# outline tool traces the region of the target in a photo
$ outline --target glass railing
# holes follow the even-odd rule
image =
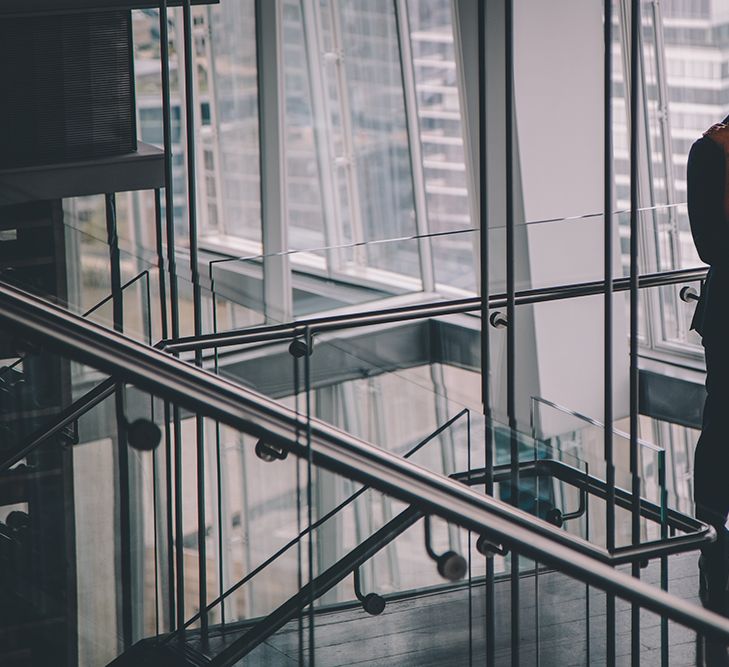
[[[604,482],[608,479],[604,454],[604,427],[599,421],[540,397],[534,397],[532,401],[533,433],[543,439],[560,457],[563,452],[580,458],[589,468],[591,475]],[[667,528],[666,518],[669,507],[677,506],[667,487],[666,453],[664,449],[638,437],[637,444],[638,475],[641,500],[657,508],[658,517],[641,516],[639,540],[644,541],[660,539]],[[613,428],[613,461],[615,486],[620,490],[622,496],[632,495],[633,481],[630,466],[630,435],[617,428]],[[628,546],[632,540],[630,508],[617,507],[615,520],[616,532],[613,538],[615,547]],[[604,500],[599,506],[590,508],[593,515],[591,540],[606,546],[607,542]]]
[[[241,254],[235,243],[211,245],[198,257],[202,306],[202,333],[207,334],[263,324],[273,324],[335,311],[367,309],[369,304],[394,306],[424,298],[452,299],[475,296],[477,289],[474,267],[479,231],[465,228],[405,238],[375,240],[333,247],[294,250],[280,255]],[[517,226],[516,287],[518,291],[602,280],[602,214],[592,212],[553,220],[532,221]],[[126,283],[147,271],[136,287],[127,290],[125,329],[140,340],[150,335],[155,342],[163,337],[160,308],[160,282],[164,282],[168,312],[170,308],[169,285],[174,277],[178,285],[181,336],[193,335],[193,293],[186,249],[179,249],[177,274],[172,276],[165,266],[159,269],[151,231],[134,232],[122,213],[119,217],[121,282]],[[70,258],[77,254],[79,261],[70,260],[66,269],[67,290],[51,291],[49,295],[78,313],[88,310],[111,291],[108,241],[102,224],[89,225],[71,215],[63,227]],[[689,329],[696,302],[680,298],[684,284],[641,290],[641,335],[643,344],[670,352],[700,354],[698,336]],[[641,243],[650,245],[641,256],[652,258],[640,265],[641,274],[699,266],[687,225],[685,205],[640,209]],[[505,292],[505,228],[498,226],[491,228],[491,294]],[[30,269],[10,267],[13,281],[40,294]],[[615,213],[621,236],[628,220],[626,212]],[[627,275],[627,263],[620,264],[616,255],[615,278]],[[144,318],[146,293],[153,305],[150,323]],[[110,305],[96,315],[109,323],[112,318]],[[289,277],[291,285],[291,309],[285,303]],[[624,305],[616,298],[617,326]],[[701,292],[699,283],[690,283],[696,293]],[[267,289],[279,282],[282,290]]]
[[[112,264],[109,241],[95,232],[90,233],[68,223],[62,227],[68,259],[58,260],[50,278],[43,279],[44,274],[34,267],[19,266],[0,260],[0,279],[44,298],[73,312],[90,318],[110,328],[114,328],[114,309],[112,293]],[[127,241],[119,244],[118,269],[123,292],[122,325],[125,334],[141,341],[155,343],[171,335],[172,302],[171,283],[175,281],[178,295],[177,308],[181,335],[192,335],[194,318],[193,289],[188,263],[183,255],[175,275],[169,271],[165,257],[161,267],[154,249]],[[252,283],[251,292],[241,288],[242,277],[234,277],[235,290],[227,288],[224,280],[219,281],[214,292],[208,275],[202,272],[198,287],[201,297],[202,332],[262,324],[262,300],[256,296],[258,290],[262,293],[263,283],[259,275]],[[167,331],[165,335],[162,317],[167,317]]]
[[[308,275],[340,286],[339,297],[354,304],[369,302],[380,292],[384,295],[399,295],[424,291],[462,295],[474,294],[478,291],[475,262],[479,249],[479,229],[459,229],[401,238],[372,240],[338,246],[299,248],[275,255],[244,254],[238,260],[230,257],[210,260],[209,272],[215,281],[221,280],[229,272],[252,271],[254,266],[262,267],[264,259],[290,265],[294,281]],[[566,217],[526,222],[515,226],[515,287],[517,291],[604,280],[602,247],[604,228],[602,213],[587,212]],[[649,257],[640,267],[640,273],[652,273],[701,266],[691,238],[685,204],[642,208],[637,213],[643,257]],[[506,229],[501,224],[490,227],[490,288],[492,293],[505,292]],[[614,277],[626,277],[629,271],[627,247],[624,243],[629,225],[629,212],[621,210],[614,213],[618,228],[615,245],[620,244],[616,257]],[[293,316],[301,317],[312,312],[312,300],[302,290],[293,298]],[[234,252],[235,240],[226,245],[218,240],[210,248],[229,255]],[[355,284],[361,291],[361,299],[347,294],[346,284]],[[370,255],[386,257],[388,262],[371,261]],[[337,299],[332,299],[330,307],[335,307]],[[367,289],[375,292],[368,297]]]
[[[106,658],[125,643],[172,630],[199,613],[202,568],[205,572],[209,624],[230,626],[233,633],[270,614],[313,580],[314,631],[324,615],[369,604],[377,611],[381,599],[398,604],[422,595],[452,595],[467,604],[469,637],[481,635],[474,592],[487,569],[481,550],[490,555],[494,576],[513,581],[512,570],[534,579],[535,591],[549,585],[534,558],[520,557],[465,530],[457,521],[406,515],[414,523],[401,532],[390,523],[409,508],[396,497],[369,490],[339,511],[334,510],[360,487],[345,476],[288,458],[283,461],[258,438],[205,418],[198,438],[194,414],[127,387],[123,401],[111,392],[69,423],[70,430],[19,462],[7,477],[45,479],[47,471],[64,470],[69,456],[81,473],[72,489],[80,507],[107,496],[83,478],[95,466],[111,466],[95,480],[129,487],[129,494],[112,497],[112,521],[129,521],[127,547],[97,526],[100,537],[111,540],[97,555],[114,561],[115,583],[106,582],[98,588],[115,603],[106,603],[94,594],[94,553],[78,558],[78,573],[92,578],[76,587],[85,615],[100,613],[78,653]],[[486,477],[478,472],[489,460],[494,467],[494,495],[574,537],[600,545],[604,502],[590,485],[606,478],[600,464],[602,441],[598,424],[584,424],[555,435],[517,433],[493,422],[489,430],[478,414],[480,382],[471,348],[478,345],[478,319],[466,316],[447,316],[439,323],[457,328],[461,335],[445,342],[431,320],[320,332],[312,330],[313,346],[308,350],[305,336],[270,345],[240,346],[208,356],[205,364],[297,411],[303,427],[292,439],[307,444],[306,419],[321,420],[400,457],[426,439],[413,458],[422,468],[482,488]],[[25,345],[22,362],[7,389],[6,428],[23,425],[15,442],[22,443],[108,376],[40,346]],[[148,279],[157,269],[150,264],[139,273],[124,272],[125,315],[131,318],[124,331],[148,343],[161,326],[148,309],[159,297]],[[179,428],[164,427],[163,444],[151,455],[134,452],[123,468],[126,483],[119,475],[122,455],[114,442],[120,433],[112,404],[126,405],[122,433],[141,416],[165,426],[177,411]],[[254,302],[232,306],[238,285],[215,270],[205,298],[206,328],[236,326],[235,308],[258,322],[264,314]],[[666,473],[662,450],[641,444],[641,495],[663,517],[672,506],[664,484],[656,482]],[[65,307],[112,328],[111,303],[88,272],[84,297]],[[391,538],[357,565],[357,587],[353,568],[330,586],[318,578],[383,529]],[[641,540],[648,542],[665,537],[654,516],[642,516]],[[192,286],[181,279],[183,333],[190,330]],[[503,331],[493,330],[492,369],[503,363]],[[296,634],[304,642],[311,620],[297,601]],[[204,532],[198,526],[198,470],[204,470]],[[617,461],[617,486],[630,490],[630,478],[624,458]],[[461,568],[469,586],[451,583],[447,567]],[[27,415],[22,383],[31,388],[35,422]],[[253,285],[263,285],[260,261],[251,259]],[[16,503],[26,515],[41,512],[24,499]],[[139,257],[122,256],[122,266],[140,268]],[[618,526],[627,525],[630,511],[620,506]],[[628,547],[632,536],[620,532],[617,547]],[[214,600],[253,573],[221,603]],[[85,462],[82,454],[96,449],[107,452]],[[190,638],[195,641],[201,623],[191,623]],[[200,534],[207,555],[203,564],[199,559]],[[88,294],[99,295],[99,307],[89,306]],[[37,491],[57,500],[42,481]],[[94,422],[96,431],[83,431],[84,420]],[[615,434],[616,452],[626,444]],[[28,520],[16,514],[9,524]],[[471,641],[463,651],[479,651]]]
[[[477,318],[460,315],[360,327],[311,326],[308,338],[303,324],[295,339],[288,337],[272,343],[258,342],[224,349],[216,359],[219,372],[290,406],[390,451],[401,452],[414,435],[422,437],[462,409],[471,410],[471,438],[453,438],[450,434],[429,450],[430,456],[425,463],[429,469],[448,475],[466,470],[469,457],[485,465],[485,431],[480,409],[480,367],[472,348],[478,346],[480,333]],[[599,423],[580,417],[580,413],[543,402],[539,411],[532,410],[532,434],[518,433],[515,454],[525,471],[519,483],[518,506],[599,545],[606,546],[605,472],[603,435]],[[640,543],[661,540],[668,511],[681,507],[663,481],[667,475],[665,452],[639,438],[640,500],[647,506],[640,513]],[[618,548],[629,547],[635,541],[630,527],[632,480],[629,463],[629,437],[617,430],[614,435],[615,483],[619,489],[614,544]],[[513,456],[510,431],[494,422],[491,437],[490,461],[508,471]],[[563,366],[559,385],[580,398],[582,404],[602,403],[592,384],[583,390],[567,382],[573,369]],[[498,328],[492,332],[492,370],[502,367],[505,332]],[[594,328],[594,323],[577,318],[571,334],[582,346],[591,337],[579,327]],[[505,476],[496,493],[504,500],[511,503],[511,492]],[[503,396],[499,378],[495,375],[493,388],[496,405]],[[529,424],[530,409],[520,411],[520,423]],[[575,369],[575,384],[583,380],[581,367]],[[569,352],[574,358],[578,348],[574,345]],[[586,481],[589,477],[598,485],[593,488]],[[466,446],[470,440],[478,449]],[[683,532],[693,532],[693,524]]]
[[[28,342],[19,337],[6,336],[3,342],[3,364],[0,368],[0,411],[2,418],[4,436],[2,440],[0,463],[2,471],[25,460],[23,453],[29,447],[33,452],[30,457],[35,460],[48,444],[63,442],[72,444],[78,439],[77,417],[85,411],[92,409],[112,393],[112,386],[107,376],[81,364],[64,364],[64,359],[52,351]],[[121,286],[121,298],[126,307],[124,312],[134,314],[136,306],[143,305],[142,319],[146,330],[139,338],[151,344],[151,318],[149,292],[150,271],[146,269]],[[108,294],[91,307],[77,314],[87,319],[111,327],[114,321],[105,317],[114,298]],[[13,278],[9,283],[32,292],[37,291],[37,286],[23,284]]]
[[[570,637],[558,621],[570,621],[548,595],[569,594],[569,587],[535,562],[575,575],[584,583],[604,586],[607,576],[622,596],[643,594],[605,564],[605,553],[583,536],[556,527],[555,508],[564,516],[579,510],[580,492],[559,498],[550,484],[541,485],[541,464],[556,456],[544,442],[494,425],[496,501],[480,494],[484,442],[467,411],[454,414],[419,438],[417,429],[409,429],[409,443],[383,442],[370,445],[322,422],[322,395],[306,385],[298,392],[299,414],[148,348],[123,342],[114,334],[39,303],[35,314],[55,347],[62,323],[79,327],[67,331],[94,338],[78,344],[84,358],[114,369],[124,399],[110,397],[79,419],[79,443],[64,451],[63,474],[74,479],[63,502],[55,505],[66,523],[46,524],[49,508],[28,503],[25,517],[7,515],[5,525],[12,547],[43,555],[47,566],[68,567],[50,556],[63,544],[73,562],[73,577],[54,571],[48,577],[28,558],[29,576],[49,597],[75,601],[64,620],[83,664],[103,664],[136,643],[135,652],[153,649],[144,637],[160,636],[153,650],[180,651],[179,636],[168,633],[196,616],[201,604],[214,606],[184,632],[185,646],[222,664],[264,660],[271,650],[323,664],[341,664],[342,657],[369,644],[373,657],[391,664],[406,658],[482,655],[488,650],[505,660],[512,651],[547,650],[560,637]],[[519,504],[532,515],[508,507],[513,498],[512,459],[502,462],[499,451],[515,449],[519,454]],[[499,565],[489,582],[481,579],[487,562],[484,553],[503,564],[520,562],[516,579]],[[285,546],[285,550],[220,604],[216,598]],[[667,617],[685,608],[681,600],[658,598]],[[376,485],[340,510],[336,508],[364,483]],[[294,357],[299,365],[315,363],[326,342],[321,340],[311,356]],[[30,599],[37,623],[46,616],[39,597]],[[583,614],[585,599],[578,595],[569,612]],[[10,559],[4,571],[11,581],[20,566]],[[415,479],[434,495],[412,495]],[[445,462],[443,442],[452,439],[453,459]],[[572,470],[578,465],[563,451],[559,461]],[[354,452],[364,455],[359,464],[344,462]],[[111,402],[124,412],[120,430]],[[123,659],[137,665],[139,654],[130,651]],[[618,624],[621,645],[627,641],[626,626]],[[391,468],[400,471],[389,483],[383,473]],[[137,377],[143,391],[121,381]],[[238,427],[217,427],[211,416]],[[579,491],[584,475],[569,478]],[[477,520],[472,513],[478,507],[489,515]],[[73,522],[76,534],[58,528]],[[706,628],[690,614],[682,619]],[[536,475],[539,485],[520,485]],[[206,415],[197,429],[197,409]],[[10,301],[1,312],[17,312]],[[391,382],[394,371],[379,373]],[[176,427],[168,414],[180,415]],[[401,458],[422,442],[408,459]],[[403,409],[394,401],[395,416]]]

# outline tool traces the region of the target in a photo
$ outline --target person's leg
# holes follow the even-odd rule
[[[694,461],[694,496],[697,518],[717,527],[723,527],[729,513],[729,337],[724,341],[709,339],[704,341],[707,369],[707,377],[706,382],[707,396],[704,407],[702,431],[696,446]]]
[[[729,536],[725,528],[729,506],[729,393],[729,341],[712,337],[704,340],[707,369],[707,397],[704,408],[702,431],[696,447],[694,462],[694,496],[697,518],[716,527],[718,538],[716,542],[703,548],[700,563],[702,581],[701,590],[703,603],[715,611],[726,614],[728,609],[727,580],[729,576]]]

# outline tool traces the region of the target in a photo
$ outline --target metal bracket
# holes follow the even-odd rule
[[[457,581],[463,578],[466,574],[468,570],[468,564],[465,558],[461,555],[454,551],[449,550],[440,555],[436,554],[431,545],[431,529],[430,516],[426,515],[424,519],[425,547],[428,554],[431,559],[436,562],[439,574],[444,578],[450,581]]]
[[[255,452],[259,459],[266,462],[272,462],[278,460],[282,460],[286,459],[288,455],[288,451],[280,447],[268,443],[261,439],[259,439],[255,446]]]
[[[357,598],[361,603],[364,610],[369,614],[374,616],[379,615],[383,612],[386,606],[386,602],[383,597],[375,593],[370,593],[364,596],[361,590],[361,583],[360,570],[358,566],[353,572],[354,580],[354,591]]]
[[[508,327],[508,322],[507,318],[504,314],[499,311],[496,311],[490,314],[489,321],[491,326],[498,329],[502,329]]]
[[[295,358],[302,358],[305,356],[311,356],[313,349],[313,339],[310,335],[308,342],[306,338],[294,338],[290,344],[288,349],[290,354]]]
[[[159,427],[151,420],[144,418],[139,418],[132,422],[125,421],[124,428],[128,444],[134,449],[141,451],[151,451],[157,448],[160,443],[162,437],[162,433]]]
[[[565,522],[582,517],[585,513],[587,509],[587,492],[583,489],[579,490],[580,499],[578,509],[572,512],[563,513],[560,509],[555,507],[549,510],[546,517],[547,521],[558,527],[562,527]]]
[[[488,558],[493,558],[495,555],[506,556],[509,552],[508,548],[490,541],[485,535],[480,535],[477,540],[476,547],[479,552],[480,553]]]
[[[681,300],[687,303],[690,301],[699,301],[700,297],[695,288],[689,286],[685,286],[680,289],[679,295]]]

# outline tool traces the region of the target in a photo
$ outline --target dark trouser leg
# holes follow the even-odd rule
[[[729,573],[729,534],[724,528],[729,510],[729,350],[729,340],[721,340],[716,337],[704,338],[707,367],[707,397],[704,408],[702,432],[696,447],[694,462],[694,496],[697,518],[715,527],[717,531],[717,541],[702,548],[702,555],[700,563],[702,580],[700,588],[703,603],[709,608],[725,615],[728,609],[727,580]]]
[[[704,340],[707,369],[707,377],[706,381],[707,397],[704,408],[702,432],[696,447],[694,462],[694,496],[697,518],[719,528],[723,528],[729,512],[729,340],[721,340],[710,338]]]

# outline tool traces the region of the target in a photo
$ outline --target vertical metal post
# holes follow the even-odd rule
[[[615,547],[615,477],[613,443],[613,255],[613,174],[612,135],[612,82],[613,0],[604,0],[604,183],[604,421],[604,457],[605,461],[607,494],[606,503],[606,546],[609,551],[613,551]],[[614,664],[616,644],[615,619],[615,595],[606,594],[606,647],[608,664]]]
[[[186,156],[187,164],[188,208],[190,269],[193,292],[193,308],[194,332],[197,337],[202,334],[202,317],[201,294],[198,261],[197,205],[195,122],[195,99],[193,78],[195,65],[192,48],[193,44],[191,11],[190,0],[184,0],[183,5],[184,47],[185,81]]]
[[[486,478],[485,491],[487,495],[493,495],[493,472],[490,385],[490,341],[488,301],[490,292],[489,284],[487,171],[486,74],[486,7],[484,2],[479,2],[477,19],[478,27],[478,167],[479,236],[481,317],[481,384],[482,406],[484,417],[484,449]],[[486,633],[486,667],[495,667],[495,641],[494,566],[493,558],[486,558],[485,607]]]
[[[173,471],[172,462],[173,454],[171,432],[171,413],[169,401],[164,401],[165,445],[165,479],[166,513],[167,555],[167,584],[168,606],[167,610],[170,632],[176,628],[176,599],[174,581],[175,565],[173,509]]]
[[[158,457],[159,452],[156,448],[152,453],[151,464],[152,462],[152,484],[153,506],[153,547],[154,569],[154,588],[155,610],[155,635],[160,635],[160,620],[159,607],[160,585],[159,550],[159,528],[158,511],[159,505],[158,482],[158,468],[159,470]],[[154,407],[154,396],[150,396],[150,418],[153,423],[155,422]]]
[[[107,239],[110,256],[110,275],[113,315],[113,326],[116,331],[123,332],[123,301],[120,256],[116,210],[116,199],[114,193],[107,193],[105,197],[105,204]]]
[[[194,336],[202,335],[202,308],[198,261],[198,251],[195,140],[195,115],[194,69],[192,25],[190,0],[184,0],[182,7],[183,17],[184,40],[186,154],[187,164],[189,251],[190,269],[193,293],[193,306]],[[198,574],[201,635],[203,643],[207,643],[208,623],[207,598],[206,512],[205,501],[205,457],[204,418],[196,414],[196,465],[198,541]],[[202,366],[202,350],[195,349],[195,365]]]
[[[536,653],[535,660],[535,667],[540,667],[540,625],[539,580],[540,566],[538,561],[534,560],[534,575],[533,579],[534,587],[534,616],[535,638]],[[538,442],[535,436],[535,402],[532,396],[530,403],[530,421],[532,437],[531,448],[531,453],[532,461],[536,462],[539,457],[538,446]],[[535,516],[542,516],[542,511],[540,499],[540,477],[538,474],[534,479]]]
[[[510,474],[511,503],[518,507],[519,479],[519,449],[516,434],[517,421],[516,414],[516,375],[515,370],[516,352],[515,265],[514,168],[514,135],[513,118],[514,114],[513,101],[514,87],[513,0],[505,0],[505,104],[506,176],[506,275],[507,297],[507,384],[507,413],[509,425],[511,476]],[[519,666],[520,620],[519,577],[519,555],[512,551],[511,562],[511,664],[515,667]]]
[[[300,395],[299,359],[292,355],[294,408],[296,414],[295,437],[296,445],[300,444],[301,431],[300,426]],[[301,491],[301,461],[297,459],[295,465],[296,499],[296,516],[297,532],[299,536],[303,535],[302,522]],[[303,610],[300,609],[297,615],[298,655],[298,665],[304,665],[304,649]],[[297,557],[297,587],[301,591],[304,587],[302,561],[302,540],[298,539],[296,543]],[[303,391],[308,395],[310,388],[307,382]]]
[[[165,273],[164,248],[163,247],[164,243],[161,212],[161,190],[158,188],[154,190],[155,214],[155,234],[158,271],[161,335],[163,340],[167,340],[169,335],[167,307],[167,289]]]
[[[179,301],[175,249],[175,234],[172,159],[171,108],[170,91],[169,44],[167,9],[167,0],[160,0],[160,41],[163,117],[164,164],[165,184],[165,214],[167,254],[167,261],[170,281],[171,329],[172,339],[179,338]]]
[[[160,0],[160,49],[162,90],[165,190],[165,217],[167,257],[170,285],[170,306],[171,334],[173,339],[179,338],[179,297],[176,264],[172,156],[171,102],[170,94],[169,39],[167,0]],[[184,564],[182,502],[181,421],[179,406],[173,405],[172,410],[174,441],[172,447],[167,438],[168,454],[168,513],[171,512],[173,502],[171,477],[174,473],[174,544],[175,561],[174,566],[175,588],[169,597],[177,603],[172,628],[183,628],[185,617],[184,601]],[[168,527],[172,536],[171,517],[168,517]],[[172,468],[172,449],[174,449],[174,472]],[[169,419],[169,407],[164,412]],[[170,571],[171,579],[174,572]]]
[[[170,432],[170,407],[169,402],[165,400],[163,411],[165,430],[165,528],[166,543],[160,539],[157,543],[163,545],[162,561],[166,563],[166,570],[161,571],[161,587],[167,594],[167,607],[163,610],[162,623],[165,628],[174,629],[175,615],[175,592],[172,584],[174,576],[173,524],[172,517],[172,488],[171,483],[172,475],[171,460],[172,454]],[[158,269],[160,318],[162,339],[167,339],[169,334],[166,279],[165,275],[164,244],[161,210],[161,192],[158,187],[154,192],[155,202],[155,231]],[[155,467],[154,487],[157,491],[157,473],[158,467]],[[154,452],[153,463],[157,458],[157,451]],[[148,273],[147,285],[149,290],[150,277]]]
[[[590,665],[591,663],[591,614],[590,591],[590,586],[585,584],[586,595],[585,602],[585,630],[586,652],[586,657],[585,664]],[[589,500],[587,510],[585,513],[585,538],[588,542],[590,539],[590,523]],[[589,474],[589,466],[586,466],[585,471],[585,475]]]
[[[220,424],[217,420],[215,426],[216,483],[217,521],[217,534],[219,595],[221,599],[220,606],[220,623],[225,626],[225,606],[226,602],[223,596],[226,586],[224,551],[224,529],[230,524],[223,520],[223,511],[222,468]],[[217,333],[218,328],[217,319],[217,303],[212,263],[209,263],[209,276],[211,288],[212,308],[213,332]],[[217,347],[213,349],[214,357],[214,373],[219,375],[219,351]]]
[[[225,548],[225,529],[228,524],[223,522],[224,515],[223,510],[224,503],[223,498],[223,486],[221,444],[220,433],[220,425],[217,421],[215,425],[216,441],[216,448],[215,452],[216,458],[217,498],[218,538],[218,562],[219,594],[221,597],[226,589],[226,582],[225,569],[226,563],[224,558]],[[225,611],[226,599],[221,599],[220,616],[220,623],[224,626],[226,622]]]
[[[314,605],[316,598],[314,575],[314,558],[313,545],[314,537],[312,533],[313,515],[313,466],[311,432],[312,405],[311,400],[311,366],[310,362],[312,346],[311,329],[306,325],[304,339],[307,351],[304,357],[306,409],[307,481],[307,531],[309,532],[307,544],[308,572],[308,584],[310,588],[310,596],[308,608],[308,665],[315,665],[316,648],[315,643],[315,612]]]
[[[661,450],[658,454],[659,482],[660,501],[661,509],[661,539],[667,539],[669,534],[667,520],[668,498],[668,493],[666,483],[666,454],[665,450]],[[668,667],[669,663],[669,631],[668,620],[665,616],[661,616],[661,667]],[[661,588],[665,591],[669,591],[669,583],[668,556],[663,556],[660,560],[660,570]]]
[[[183,513],[182,450],[181,415],[179,407],[175,403],[172,410],[172,414],[174,426],[174,499],[175,546],[176,600],[177,605],[176,612],[177,619],[176,624],[178,628],[183,628],[185,621],[185,582],[184,559],[184,536]],[[184,632],[179,636],[184,638]]]
[[[468,641],[469,667],[473,667],[473,582],[472,559],[472,531],[468,530],[468,594],[469,598],[468,613]],[[467,428],[467,447],[468,487],[471,488],[472,455],[471,450],[471,417],[470,410],[466,408]]]
[[[161,538],[159,517],[161,513],[160,506],[159,479],[159,449],[155,449],[152,454],[153,521],[154,588],[155,592],[155,635],[160,635],[160,613],[159,604],[160,590],[166,579],[164,570],[160,573],[160,558],[167,550],[161,551],[160,545],[165,543]],[[152,300],[152,273],[150,269],[146,273],[146,299],[144,311],[144,316],[146,328],[146,343],[153,346]],[[161,207],[160,191],[158,187],[154,191],[155,225],[155,241],[157,254],[158,268],[161,269],[163,263],[162,252]],[[161,307],[162,323],[165,317],[166,310],[163,295],[162,283],[160,283],[159,303]],[[150,393],[150,420],[155,424],[155,398]],[[166,330],[166,321],[161,326]],[[163,274],[160,269],[159,275],[161,279]],[[163,330],[163,339],[167,338]]]
[[[123,645],[126,650],[133,642],[131,542],[131,527],[129,485],[129,461],[126,443],[124,397],[124,387],[120,383],[115,390],[115,402],[117,429],[117,451],[119,474],[120,550],[121,616]],[[123,299],[115,197],[114,193],[107,193],[105,197],[105,205],[107,236],[110,258],[110,273],[114,329],[119,332],[123,331]]]
[[[631,535],[633,544],[640,543],[640,486],[638,446],[638,337],[639,333],[638,252],[639,239],[638,214],[638,126],[640,42],[641,21],[640,0],[631,0],[630,83],[631,96],[630,105],[630,375],[630,466],[632,481]],[[640,608],[636,605],[631,605],[631,664],[638,666],[640,661]],[[640,578],[640,566],[635,562],[632,566],[632,575]]]

